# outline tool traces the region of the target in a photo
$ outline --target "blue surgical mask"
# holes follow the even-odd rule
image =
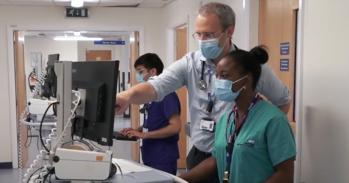
[[[224,48],[219,47],[219,40],[218,38],[214,38],[214,39],[203,40],[199,40],[199,46],[202,53],[205,58],[210,59],[214,59],[218,58],[218,56],[222,53],[223,49]]]
[[[232,91],[232,85],[246,78],[248,76],[246,75],[235,81],[232,81],[224,79],[216,79],[214,85],[215,95],[218,99],[223,101],[230,102],[235,101],[237,97],[238,97],[240,93],[245,87],[243,87],[236,92]]]
[[[136,78],[137,82],[142,83],[140,82],[144,82],[144,80],[142,74],[136,73]]]

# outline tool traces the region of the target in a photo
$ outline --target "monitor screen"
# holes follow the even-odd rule
[[[47,98],[53,97],[56,98],[57,90],[57,77],[54,71],[54,63],[58,63],[59,61],[59,54],[49,54],[46,68],[46,75],[44,84],[42,87],[42,96],[43,96]]]
[[[54,66],[54,62],[55,63],[59,61],[59,58],[60,54],[49,54],[48,57],[47,66]]]
[[[72,130],[74,135],[97,142],[99,145],[112,146],[113,142],[114,110],[117,89],[116,86],[119,61],[91,61],[87,62],[72,62],[72,89],[81,91],[82,98],[81,105],[79,110],[80,114],[77,113]]]

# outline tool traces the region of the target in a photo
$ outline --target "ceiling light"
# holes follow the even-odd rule
[[[23,36],[19,36],[18,39],[19,42],[24,42],[24,37]]]
[[[132,44],[135,40],[135,37],[131,36],[129,39],[129,40]]]
[[[78,8],[83,7],[84,3],[84,0],[71,0],[71,6],[75,8]]]
[[[74,36],[81,36],[81,33],[79,32],[73,32]]]
[[[57,41],[99,41],[103,40],[103,38],[97,37],[91,37],[75,36],[58,36],[54,37],[54,40]]]

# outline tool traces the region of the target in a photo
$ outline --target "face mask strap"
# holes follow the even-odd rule
[[[242,77],[237,80],[232,82],[232,84],[238,83],[240,81],[248,77],[248,75],[246,75]]]

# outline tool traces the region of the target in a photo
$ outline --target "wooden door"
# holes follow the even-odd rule
[[[28,149],[26,146],[27,131],[27,127],[21,123],[20,122],[21,116],[24,112],[26,107],[26,86],[25,88],[26,82],[25,70],[24,55],[24,46],[23,41],[19,41],[19,37],[22,36],[21,32],[15,31],[14,34],[14,51],[15,71],[16,93],[16,113],[17,125],[18,141],[19,165],[18,163],[19,168],[23,168],[26,167],[26,164],[28,160]]]
[[[86,53],[86,60],[89,61],[110,61],[112,57],[112,55],[111,50],[87,50]]]
[[[180,157],[177,162],[177,167],[181,169],[187,168],[186,167],[186,156],[187,140],[185,132],[185,126],[187,122],[187,91],[186,87],[182,87],[176,91],[180,101],[181,111],[180,118],[182,123],[179,137],[179,141],[178,143],[179,147]],[[187,25],[183,25],[178,27],[175,29],[175,38],[176,60],[177,60],[183,57],[187,52]]]
[[[133,41],[130,41],[130,60],[129,64],[130,74],[130,78],[131,86],[137,84],[136,77],[136,71],[134,67],[134,64],[136,60],[139,56],[139,32],[136,31],[131,34],[131,37]],[[139,105],[132,104],[130,107],[131,119],[131,126],[134,130],[135,129],[139,128],[140,124],[140,120]],[[132,154],[131,156],[133,160],[139,162],[140,158],[140,150],[139,143],[137,142],[130,142],[132,143],[131,150]]]
[[[260,0],[259,15],[259,44],[266,45],[270,56],[268,62],[278,77],[286,84],[289,89],[291,98],[292,97],[290,109],[288,113],[288,118],[291,123],[295,121],[294,107],[295,101],[295,95],[296,59],[296,26],[297,20],[298,0]],[[294,122],[290,125],[294,126]]]

